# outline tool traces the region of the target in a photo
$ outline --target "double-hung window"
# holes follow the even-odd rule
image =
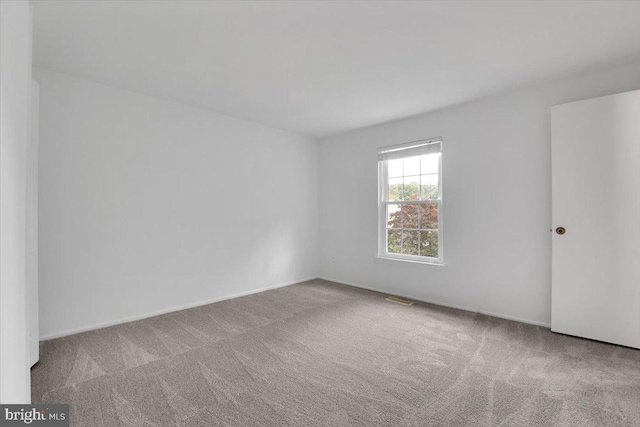
[[[387,147],[378,149],[379,179],[379,257],[442,264],[443,260],[442,247],[442,158],[442,138],[435,138]]]

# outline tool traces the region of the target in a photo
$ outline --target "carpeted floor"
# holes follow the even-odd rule
[[[41,343],[41,361],[32,371],[33,403],[71,403],[72,426],[546,426],[640,426],[640,351],[551,333],[548,329],[426,304],[407,307],[385,301],[384,295],[324,281],[316,280],[258,294]]]

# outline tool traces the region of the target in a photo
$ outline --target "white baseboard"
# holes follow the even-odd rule
[[[319,277],[317,278],[337,283],[377,292],[389,295],[393,295],[413,300],[440,306],[457,309],[470,312],[477,313],[513,321],[549,328],[552,326],[548,323],[497,313],[482,311],[474,308],[435,301],[413,296],[407,294],[392,292],[383,289],[379,289],[339,280],[326,277]]]
[[[160,315],[210,304],[288,286],[299,283],[316,279],[320,279],[344,285],[351,286],[390,295],[394,295],[413,300],[475,313],[478,313],[528,324],[550,328],[551,325],[547,323],[503,314],[483,311],[473,308],[430,300],[402,293],[392,292],[388,290],[375,288],[353,283],[326,277],[316,277],[314,276],[247,291],[183,305],[163,309],[138,315],[118,319],[111,321],[99,323],[52,333],[40,336],[40,341],[50,340],[80,333],[144,319]]]
[[[52,333],[40,336],[40,341],[54,339],[89,331],[117,325],[130,322],[144,319],[182,310],[201,306],[249,295],[288,286],[295,284],[316,279],[318,278],[315,276],[310,278],[305,278],[278,284],[261,288],[224,296],[211,299],[163,309],[129,317],[121,318],[110,321],[85,326]]]

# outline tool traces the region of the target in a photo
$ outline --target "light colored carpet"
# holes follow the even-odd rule
[[[73,426],[492,426],[640,426],[640,351],[551,333],[548,329],[426,304],[407,307],[385,301],[385,295],[318,280],[258,294],[41,343],[41,362],[32,370],[33,403],[70,403]]]

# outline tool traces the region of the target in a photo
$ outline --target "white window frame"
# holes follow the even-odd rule
[[[378,258],[383,259],[406,261],[417,263],[427,264],[444,265],[443,206],[442,202],[443,196],[443,182],[442,163],[443,141],[441,137],[415,141],[409,143],[379,148],[378,153],[391,151],[407,154],[401,157],[412,157],[415,152],[428,145],[438,143],[440,144],[438,175],[438,199],[434,199],[417,201],[388,201],[388,160],[378,160],[378,214],[379,218],[378,223]],[[438,207],[438,257],[432,257],[416,255],[388,253],[387,216],[387,206],[391,204],[422,204],[424,203],[436,203]]]

